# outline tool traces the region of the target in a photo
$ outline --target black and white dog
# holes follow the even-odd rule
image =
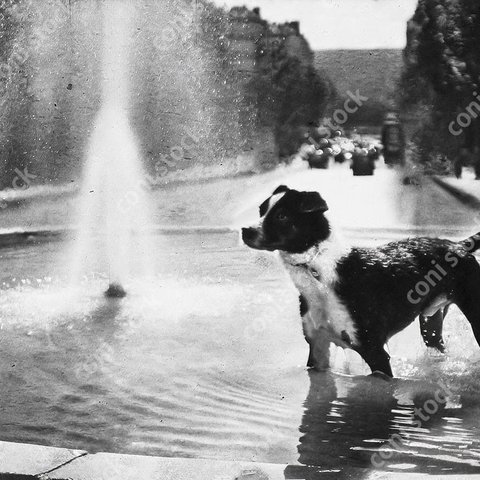
[[[426,344],[443,352],[442,326],[444,309],[453,303],[459,307],[471,324],[476,340],[480,345],[480,266],[471,253],[480,248],[480,233],[460,243],[435,238],[416,238],[395,242],[376,248],[343,248],[325,214],[329,207],[318,192],[301,192],[280,185],[260,207],[260,225],[242,229],[242,237],[245,244],[253,249],[279,251],[283,263],[300,293],[300,305],[304,334],[310,348],[307,366],[319,369],[329,368],[329,343],[356,350],[374,372],[380,372],[391,377],[390,357],[383,347],[388,339],[405,328],[420,316],[422,320],[421,332]]]

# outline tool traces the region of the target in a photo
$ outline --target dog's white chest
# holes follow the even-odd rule
[[[306,301],[308,308],[307,318],[303,319],[310,334],[316,332],[329,335],[330,341],[344,348],[350,348],[356,344],[356,331],[354,323],[347,309],[342,303],[336,294],[334,287],[336,281],[335,268],[330,262],[322,263],[319,259],[312,267],[292,265],[282,256],[285,266],[294,284]]]

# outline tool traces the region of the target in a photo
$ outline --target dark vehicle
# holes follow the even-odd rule
[[[346,152],[344,150],[340,150],[337,154],[334,155],[334,161],[337,163],[341,164],[345,162],[347,158],[346,156]]]
[[[379,147],[378,147],[371,145],[368,150],[368,155],[371,160],[375,161],[379,159],[380,155],[380,151]]]
[[[386,116],[382,131],[382,140],[385,163],[388,165],[403,165],[405,161],[405,138],[403,128],[397,114],[391,113]]]
[[[310,168],[321,169],[327,169],[329,165],[330,155],[328,151],[320,149],[315,149],[315,151],[309,154],[307,160],[309,164]]]
[[[374,174],[375,166],[375,161],[369,153],[367,149],[359,147],[356,147],[352,155],[352,160],[351,167],[354,176],[365,176]]]

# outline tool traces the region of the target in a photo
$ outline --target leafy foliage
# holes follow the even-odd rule
[[[408,41],[405,53],[405,64],[401,82],[402,101],[405,109],[422,109],[428,113],[416,138],[424,161],[428,160],[428,156],[439,155],[455,156],[460,144],[465,143],[465,136],[456,137],[448,133],[448,126],[474,99],[474,92],[479,92],[480,85],[480,2],[473,0],[419,0],[416,11],[408,27]],[[466,136],[474,135],[474,144],[478,146],[478,122],[474,121]]]
[[[269,126],[273,126],[280,157],[284,157],[292,154],[297,151],[302,141],[302,127],[317,123],[323,115],[326,106],[332,94],[333,88],[328,78],[320,74],[312,64],[290,54],[284,43],[277,44],[268,42],[267,38],[258,43],[257,56],[258,69],[249,86],[250,90],[258,97],[258,112],[261,124]]]

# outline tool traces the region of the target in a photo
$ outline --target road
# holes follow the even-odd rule
[[[380,165],[373,177],[354,177],[347,165],[334,165],[330,170],[310,170],[303,162],[259,175],[215,180],[189,184],[173,184],[150,192],[154,225],[169,227],[240,227],[257,221],[258,205],[280,184],[286,184],[293,188],[308,190],[318,190],[330,205],[330,218],[352,236],[355,244],[381,241],[421,233],[448,236],[454,238],[480,230],[480,216],[460,203],[426,178],[420,185],[402,185],[403,174]],[[16,207],[0,210],[2,228],[41,228],[70,226],[75,222],[78,199],[72,194],[64,194],[61,202],[58,197],[33,199]]]
[[[310,170],[302,166],[294,165],[256,176],[221,180],[202,184],[177,186],[155,191],[155,223],[165,225],[202,226],[219,226],[232,225],[238,227],[257,221],[257,207],[280,184],[303,190],[318,190],[330,206],[329,217],[338,225],[357,238],[357,243],[413,235],[421,233],[457,237],[480,230],[480,216],[472,210],[467,208],[431,181],[424,179],[420,185],[402,185],[403,176],[401,172],[380,166],[372,177],[354,177],[347,165],[334,165],[330,170]]]

